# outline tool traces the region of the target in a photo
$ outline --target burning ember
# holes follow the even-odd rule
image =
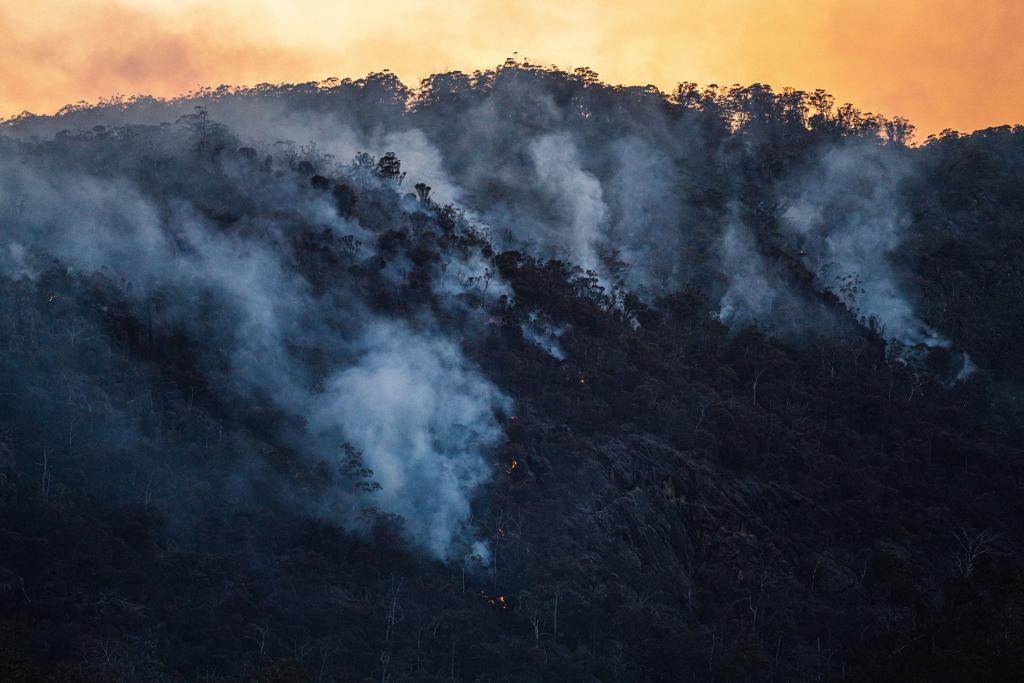
[[[492,605],[504,609],[508,609],[509,603],[505,595],[490,596],[482,590],[480,593],[482,598]]]
[[[578,382],[581,386],[582,385],[586,383],[586,379],[585,378],[581,373],[578,378]]]
[[[511,475],[519,466],[519,461],[513,457],[510,464],[506,469],[506,474]]]

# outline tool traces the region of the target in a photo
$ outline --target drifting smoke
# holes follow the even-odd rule
[[[809,271],[816,275],[819,286],[836,294],[858,319],[876,324],[882,335],[904,346],[948,346],[949,342],[918,318],[891,259],[903,242],[909,225],[903,187],[913,172],[908,160],[900,151],[875,145],[859,144],[827,149],[807,174],[792,183],[790,203],[782,217],[782,228],[792,236]]]
[[[709,146],[700,118],[668,107],[661,94],[638,88],[602,89],[574,81],[572,95],[565,93],[566,83],[533,68],[502,68],[477,88],[462,74],[442,74],[429,79],[409,109],[410,93],[385,73],[354,82],[217,91],[166,103],[147,100],[125,106],[75,111],[60,119],[27,120],[18,134],[53,134],[62,126],[157,124],[189,113],[196,104],[206,107],[212,119],[222,122],[243,142],[268,152],[290,144],[293,151],[314,152],[326,168],[363,150],[379,155],[393,150],[411,177],[430,185],[435,202],[457,202],[480,227],[489,227],[498,247],[526,249],[596,271],[604,284],[621,282],[651,299],[715,272],[729,281],[721,305],[724,320],[790,326],[792,321],[767,316],[766,304],[803,298],[774,273],[774,261],[736,268],[736,250],[761,251],[762,234],[721,215],[721,208],[746,199],[738,186],[746,165],[744,146]],[[818,151],[812,168],[783,175],[773,200],[789,207],[778,221],[823,289],[835,292],[857,318],[874,321],[903,344],[944,344],[942,337],[919,320],[889,257],[902,243],[906,219],[903,185],[915,171],[898,146],[837,143]],[[801,314],[805,329],[829,328],[834,322],[828,313]]]
[[[357,364],[331,377],[312,423],[322,432],[337,431],[363,450],[365,459],[382,488],[377,497],[382,508],[403,515],[416,543],[442,558],[452,557],[455,537],[470,516],[469,501],[472,492],[488,478],[491,469],[479,454],[489,451],[502,440],[502,431],[494,416],[496,411],[509,412],[512,402],[468,365],[454,344],[442,338],[427,338],[393,322],[376,322],[360,338]]]
[[[689,265],[685,250],[687,234],[693,232],[693,226],[683,219],[683,171],[678,171],[669,155],[652,142],[635,136],[617,140],[611,147],[612,173],[605,185],[605,194],[611,197],[612,217],[609,228],[606,248],[617,250],[624,264],[637,264],[627,273],[629,285],[641,291],[657,293],[667,285],[674,286],[686,281]]]
[[[548,202],[557,228],[536,237],[545,251],[556,254],[563,251],[570,260],[587,269],[597,268],[596,244],[604,223],[606,211],[601,184],[596,178],[581,168],[576,147],[566,134],[544,136],[530,143],[529,150],[535,169],[536,176],[534,183],[550,193]]]
[[[487,311],[515,297],[496,272],[491,247],[450,247],[452,226],[440,227],[440,203],[498,248],[517,249],[594,271],[601,285],[624,286],[650,303],[688,286],[706,292],[708,311],[734,330],[752,324],[779,335],[835,331],[839,315],[818,294],[831,291],[857,320],[910,347],[950,344],[919,317],[894,258],[905,239],[908,220],[905,186],[915,171],[901,146],[833,141],[810,147],[804,159],[774,170],[765,182],[755,117],[724,114],[716,95],[684,94],[674,101],[650,89],[605,87],[586,78],[512,66],[472,78],[458,74],[438,74],[414,94],[385,73],[352,82],[210,91],[166,103],[146,98],[9,123],[0,166],[0,210],[4,211],[0,271],[11,280],[33,280],[56,259],[65,270],[121,280],[126,298],[136,303],[159,299],[151,325],[182,332],[200,348],[201,362],[228,400],[267,405],[287,417],[274,439],[315,459],[338,462],[340,442],[352,442],[382,488],[362,501],[403,517],[409,539],[439,558],[483,548],[472,540],[470,501],[489,476],[485,457],[503,438],[495,416],[511,408],[510,401],[461,355],[454,331],[436,318],[456,319],[459,336],[472,337],[492,323]],[[564,322],[534,315],[519,327],[524,337],[560,361],[567,356],[559,342]],[[373,157],[394,151],[407,175],[380,173]],[[404,194],[414,182],[429,186],[429,197]],[[305,251],[293,248],[300,235],[314,244]],[[309,263],[310,254],[328,254],[326,263]],[[808,271],[818,291],[804,285]],[[750,186],[770,189],[751,197]]]
[[[565,360],[567,356],[558,341],[565,330],[565,325],[555,325],[546,321],[536,312],[530,312],[526,322],[521,325],[521,330],[525,339],[546,352],[557,360]]]
[[[721,308],[717,316],[723,323],[733,326],[766,323],[774,319],[776,313],[775,306],[779,297],[780,283],[770,282],[770,273],[749,231],[739,222],[733,218],[726,227],[720,245],[723,269],[730,274],[729,285],[721,300]]]
[[[405,518],[404,531],[413,542],[439,558],[459,557],[474,546],[469,520],[471,496],[490,476],[484,457],[503,437],[494,412],[510,410],[510,403],[423,314],[407,325],[369,312],[359,290],[342,287],[319,293],[298,270],[286,245],[295,232],[312,227],[355,242],[373,235],[355,221],[340,217],[328,201],[273,162],[274,173],[229,159],[212,172],[184,145],[171,153],[165,177],[145,188],[117,174],[103,174],[88,161],[81,163],[27,144],[21,154],[8,156],[0,167],[0,200],[10,208],[3,216],[5,242],[0,245],[0,273],[13,280],[34,278],[55,259],[68,273],[99,274],[118,280],[131,302],[163,301],[155,317],[158,328],[182,330],[204,351],[202,362],[228,401],[268,402],[292,424],[274,438],[306,453],[308,460],[341,463],[340,443],[350,441],[363,451],[364,462],[372,470],[381,490],[366,493],[364,503]],[[217,201],[237,229],[226,230],[197,208],[208,199],[209,187],[187,185],[194,170],[202,181],[217,184]],[[324,380],[295,354],[296,347],[321,349],[333,373]],[[485,277],[476,273],[456,284],[442,277],[434,288],[456,295]],[[480,269],[479,257],[457,257],[455,264]],[[117,164],[130,169],[135,160],[122,157]],[[492,295],[502,291],[503,283],[492,283]],[[358,518],[337,520],[356,527]]]
[[[22,245],[16,242],[12,242],[4,246],[0,251],[0,273],[8,274],[13,279],[18,280],[22,278],[33,279],[35,275],[33,271],[29,269],[26,263],[26,250]]]

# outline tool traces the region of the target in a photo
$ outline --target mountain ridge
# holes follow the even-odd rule
[[[268,91],[96,110],[8,124],[0,149],[3,389],[0,393],[0,512],[3,516],[1,667],[8,680],[804,680],[1012,680],[1021,669],[1020,437],[1021,205],[1024,135],[1020,127],[938,137],[915,149],[877,119],[755,86],[717,95],[682,90],[673,103],[644,89],[610,88],[588,75],[506,65],[483,77],[442,73],[413,108],[392,79],[339,84],[334,92]]]

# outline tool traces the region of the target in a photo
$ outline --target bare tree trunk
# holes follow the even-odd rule
[[[41,488],[41,494],[44,502],[48,502],[48,498],[50,490],[51,478],[51,472],[49,462],[49,450],[44,448],[41,465],[42,469]]]
[[[552,639],[557,642],[558,628],[558,606],[561,593],[556,591],[555,596],[553,614],[553,628]]]
[[[397,586],[393,586],[391,600],[386,619],[386,625],[385,642],[390,642],[393,628],[398,622],[397,612],[399,603],[399,596],[404,581],[404,577],[399,579]]]

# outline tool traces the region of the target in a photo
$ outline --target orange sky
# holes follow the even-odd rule
[[[432,71],[494,67],[514,52],[537,63],[592,67],[608,82],[654,84],[667,89],[681,80],[723,84],[761,82],[807,89],[822,87],[866,110],[909,117],[925,135],[949,127],[963,131],[1024,120],[1024,0],[645,0],[590,2],[581,0],[459,1],[385,0],[380,2],[335,0],[0,0],[0,117],[26,110],[48,114],[67,103],[119,93],[173,95],[201,85],[317,80],[330,76],[357,76],[388,67],[411,85]]]

